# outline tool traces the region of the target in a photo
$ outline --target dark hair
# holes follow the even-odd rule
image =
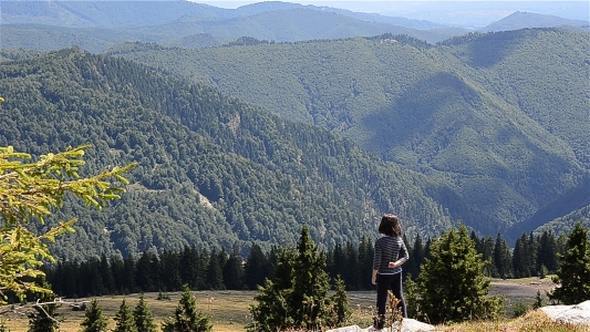
[[[402,236],[401,226],[399,220],[398,216],[391,214],[385,214],[382,218],[378,229],[380,233],[390,236]]]

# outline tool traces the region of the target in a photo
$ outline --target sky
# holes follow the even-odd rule
[[[471,26],[476,27],[483,26],[517,11],[524,11],[559,16],[571,19],[584,20],[588,21],[590,14],[590,5],[588,1],[556,1],[552,0],[530,1],[497,1],[481,0],[425,1],[402,0],[390,1],[324,0],[284,0],[290,2],[348,9],[353,11],[377,13],[392,16],[399,16],[417,19],[422,19],[440,23],[462,26]],[[205,3],[219,7],[234,8],[251,3],[260,2],[254,1],[196,0],[196,2]]]

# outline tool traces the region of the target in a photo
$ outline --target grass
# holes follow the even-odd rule
[[[198,309],[211,317],[216,332],[243,331],[249,320],[248,307],[253,303],[254,291],[198,291],[193,294],[197,297]],[[590,329],[553,323],[541,312],[529,311],[525,316],[514,318],[504,318],[497,321],[470,322],[440,326],[441,331],[463,331],[467,332],[484,331],[536,331],[575,332],[590,331]],[[511,305],[522,303],[529,306],[533,302],[538,288],[543,292],[553,287],[549,279],[525,278],[510,280],[493,280],[490,294],[503,295],[507,303],[507,317],[511,316]],[[369,326],[372,322],[372,313],[374,309],[375,293],[371,291],[348,292],[353,314],[351,323],[364,327]],[[159,326],[164,319],[172,314],[180,297],[180,292],[170,292],[170,300],[157,300],[158,293],[149,293],[143,294]],[[113,318],[122,300],[126,300],[130,306],[134,306],[138,301],[139,293],[122,296],[104,296],[96,298],[105,315],[109,320],[109,329],[114,328],[115,324]],[[70,332],[79,331],[84,313],[80,311],[73,311],[69,308],[59,308],[60,331]],[[5,322],[11,331],[27,331],[27,318],[10,314]]]

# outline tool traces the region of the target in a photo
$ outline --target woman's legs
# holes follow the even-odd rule
[[[403,317],[407,317],[407,314],[405,302],[403,295],[402,277],[402,273],[401,272],[392,276],[391,285],[391,289],[396,298],[400,301],[398,306],[403,316]]]
[[[386,311],[386,306],[388,294],[388,290],[390,289],[391,280],[391,276],[385,275],[378,275],[377,280],[377,311],[378,315],[384,315]]]

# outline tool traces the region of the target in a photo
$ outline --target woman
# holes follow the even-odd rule
[[[408,251],[403,241],[401,227],[398,217],[392,214],[385,214],[382,218],[379,227],[379,233],[385,235],[376,241],[374,255],[372,277],[372,281],[373,285],[377,285],[377,301],[378,317],[375,328],[382,329],[385,321],[386,303],[387,302],[388,290],[392,291],[396,298],[400,300],[399,307],[403,317],[407,317],[406,307],[402,291],[402,270],[401,266],[409,259]]]

